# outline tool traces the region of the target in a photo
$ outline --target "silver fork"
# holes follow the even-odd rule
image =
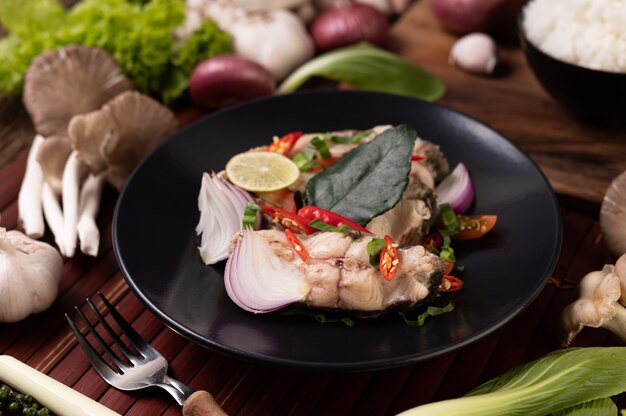
[[[91,301],[88,297],[86,302],[95,315],[102,326],[122,353],[123,358],[115,352],[96,330],[78,306],[74,308],[76,312],[87,327],[87,332],[91,332],[103,349],[104,353],[113,364],[113,366],[102,358],[79,329],[66,312],[65,317],[79,343],[85,352],[90,363],[107,383],[121,390],[135,390],[155,386],[161,387],[170,393],[183,408],[183,415],[189,416],[196,415],[207,415],[222,416],[226,415],[210,394],[204,391],[193,392],[189,387],[167,375],[168,362],[160,353],[140,336],[105,297],[102,293],[97,292],[109,312],[138,354],[128,348]],[[126,363],[123,356],[129,361]]]

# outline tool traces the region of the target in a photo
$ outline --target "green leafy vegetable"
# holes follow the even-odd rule
[[[609,398],[601,398],[573,406],[551,414],[551,416],[615,416],[617,413],[617,408],[614,402]]]
[[[0,11],[0,21],[11,31],[10,35],[0,41],[0,95],[15,95],[21,92],[23,76],[33,58],[45,51],[52,50],[68,44],[82,44],[87,46],[103,48],[112,54],[126,75],[139,91],[168,102],[180,95],[187,86],[189,75],[193,65],[210,56],[232,52],[231,37],[223,32],[211,21],[207,22],[185,43],[177,43],[172,34],[173,30],[184,22],[185,14],[185,2],[181,0],[152,0],[144,5],[126,0],[84,0],[66,11],[57,0],[2,0]]]
[[[354,320],[349,317],[342,315],[336,315],[329,312],[325,312],[311,309],[294,307],[292,308],[284,309],[280,311],[280,315],[287,316],[298,315],[312,317],[319,323],[325,324],[326,323],[342,323],[350,327],[354,327],[356,324]]]
[[[491,416],[507,415],[511,416],[546,415],[594,400],[608,397],[626,391],[626,347],[593,347],[591,348],[574,348],[558,350],[532,362],[514,368],[500,376],[485,383],[462,398],[432,403],[407,410],[400,415],[406,416],[436,415]]]
[[[379,238],[374,238],[368,242],[367,247],[367,251],[369,258],[369,262],[374,268],[379,269],[380,254],[382,250],[386,245],[386,240]]]
[[[408,184],[408,176],[411,166],[410,156],[417,133],[406,124],[384,131],[373,140],[355,148],[308,182],[306,189],[308,203],[334,212],[365,226],[374,217],[390,209],[397,204]]]
[[[296,90],[312,77],[321,77],[337,81],[344,81],[359,89],[394,93],[433,101],[441,97],[445,91],[445,87],[441,81],[431,74],[391,53],[368,44],[361,44],[335,50],[322,55],[309,61],[298,68],[278,87],[278,93],[288,93]]]
[[[454,310],[454,304],[450,303],[443,307],[430,306],[414,320],[408,319],[404,313],[398,312],[403,319],[406,325],[413,327],[419,327],[424,325],[426,319],[431,316],[438,316],[450,312]]]

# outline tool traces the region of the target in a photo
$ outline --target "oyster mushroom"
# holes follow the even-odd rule
[[[155,100],[137,92],[130,91],[119,95],[98,110],[87,114],[75,116],[71,121],[68,129],[70,142],[77,153],[77,157],[88,166],[92,174],[104,173],[106,179],[120,191],[128,177],[140,161],[155,147],[176,130],[178,123],[172,111]]]
[[[563,346],[568,346],[577,334],[586,326],[595,328],[602,327],[609,330],[626,342],[626,309],[623,305],[626,301],[626,254],[620,257],[615,265],[605,265],[602,270],[589,273],[582,279],[579,286],[580,290],[580,295],[578,299],[563,310],[559,327],[559,335]]]
[[[70,45],[59,49],[43,53],[34,59],[25,75],[23,98],[23,102],[34,124],[36,131],[46,139],[39,152],[38,158],[46,179],[57,195],[61,193],[64,164],[72,150],[67,139],[67,128],[72,116],[96,110],[117,95],[133,88],[132,83],[124,77],[119,66],[113,57],[105,50],[78,45]]]
[[[600,212],[600,223],[605,243],[611,253],[616,256],[626,253],[626,172],[624,172],[615,178],[607,190],[603,199]]]

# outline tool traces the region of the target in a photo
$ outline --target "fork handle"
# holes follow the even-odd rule
[[[205,391],[200,390],[193,393],[185,402],[182,409],[183,416],[228,416],[219,405],[211,394]]]

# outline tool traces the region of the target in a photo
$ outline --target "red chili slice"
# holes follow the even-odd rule
[[[346,225],[367,234],[371,234],[371,232],[357,223],[331,211],[314,206],[304,206],[298,210],[298,215],[304,218],[309,222],[315,219],[319,220],[329,225],[338,227],[342,225]]]
[[[422,242],[422,246],[426,248],[427,249],[439,249],[443,243],[443,239],[440,233],[436,232],[433,232],[425,237],[424,241]]]
[[[411,156],[411,160],[412,162],[416,161],[420,161],[426,159],[422,156],[418,155],[413,155]]]
[[[281,208],[265,205],[261,205],[261,209],[271,217],[275,222],[292,231],[293,232],[301,234],[310,234],[316,231],[314,228],[308,225],[308,220],[299,215],[285,210]]]
[[[285,234],[288,241],[294,250],[299,256],[305,263],[308,259],[308,253],[306,249],[302,243],[294,234],[290,229],[286,229]]]
[[[449,293],[458,291],[462,289],[464,285],[463,281],[453,276],[448,275],[444,275],[442,283],[439,287],[439,291]]]
[[[382,275],[386,280],[391,281],[397,272],[399,265],[399,261],[397,249],[397,245],[390,236],[386,235],[384,238],[386,243],[385,248],[384,246],[380,253],[379,269]]]
[[[267,151],[272,152],[279,153],[283,155],[288,155],[298,139],[304,134],[299,131],[295,132],[291,132],[287,134],[280,138],[274,138],[274,141],[267,147]]]
[[[257,197],[267,204],[271,204],[273,206],[282,208],[295,214],[297,210],[297,206],[292,192],[285,188],[278,191],[268,192],[256,192]]]

